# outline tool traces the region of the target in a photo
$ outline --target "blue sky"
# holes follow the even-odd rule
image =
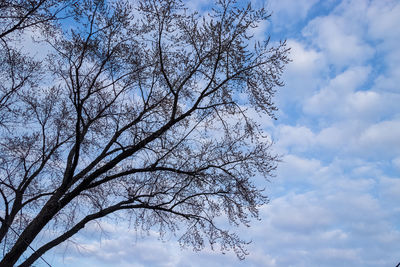
[[[125,225],[109,222],[102,224],[103,234],[99,238],[97,226],[93,225],[74,240],[80,244],[79,250],[72,244],[60,247],[45,255],[46,260],[56,266],[277,266],[393,266],[400,262],[400,30],[400,2],[396,0],[273,0],[265,3],[266,8],[274,12],[270,20],[255,31],[256,37],[262,39],[268,32],[273,40],[286,39],[292,49],[291,56],[293,61],[288,67],[284,75],[285,87],[279,89],[275,100],[279,108],[277,121],[254,116],[276,142],[274,150],[284,156],[276,175],[266,186],[271,203],[261,209],[262,222],[254,221],[249,229],[238,229],[239,233],[252,242],[249,247],[250,254],[245,261],[239,261],[233,253],[222,254],[218,251],[205,250],[197,254],[189,249],[181,250],[172,237],[166,237],[166,242],[158,241],[156,232],[142,238]],[[193,6],[205,5],[208,1],[191,2]]]

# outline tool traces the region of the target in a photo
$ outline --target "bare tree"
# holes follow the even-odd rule
[[[64,0],[0,0],[0,37],[1,39],[13,34],[13,33],[21,31],[28,28],[41,28],[45,26],[49,26],[63,18],[61,14],[68,6],[72,4],[72,1]]]
[[[62,19],[67,17],[65,11],[70,3],[68,0],[42,0],[38,1],[34,0],[0,0],[0,77],[1,81],[0,88],[0,111],[6,110],[6,112],[1,112],[0,125],[4,126],[5,121],[9,121],[12,114],[12,104],[18,91],[24,87],[32,85],[34,83],[38,73],[40,64],[32,59],[29,55],[22,54],[18,45],[14,46],[15,42],[21,46],[21,36],[25,29],[34,30],[40,29],[49,31]]]
[[[1,29],[3,34],[19,29],[37,26],[36,35],[40,33],[52,50],[46,61],[38,63],[21,52],[14,57],[7,48],[0,58],[15,74],[3,71],[2,93],[16,92],[0,112],[2,118],[11,117],[2,124],[0,146],[1,241],[4,246],[0,266],[29,266],[50,249],[69,239],[91,221],[122,212],[131,218],[140,230],[158,229],[160,233],[185,229],[178,242],[200,250],[208,243],[213,247],[218,244],[222,250],[233,249],[240,259],[246,255],[245,241],[216,223],[215,218],[222,217],[235,225],[248,224],[251,217],[258,217],[258,208],[267,202],[267,198],[253,180],[257,176],[271,177],[278,158],[270,152],[270,143],[259,127],[247,114],[246,106],[273,117],[275,108],[272,99],[275,87],[281,86],[280,76],[286,63],[288,50],[284,42],[272,46],[268,42],[252,44],[252,28],[269,17],[264,10],[255,10],[250,6],[230,0],[218,0],[211,12],[205,15],[190,12],[179,0],[142,0],[134,5],[127,1],[85,0],[77,4],[66,2],[60,12],[57,5],[47,9],[50,13],[34,12],[17,18],[2,16],[9,24]],[[27,251],[37,237],[50,228],[55,237],[31,253]],[[22,4],[45,4],[51,1],[18,1]],[[241,103],[244,93],[249,103]],[[70,18],[59,23],[62,16]],[[3,47],[10,47],[5,40]]]

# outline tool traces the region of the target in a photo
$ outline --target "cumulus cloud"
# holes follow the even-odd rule
[[[393,216],[394,211],[387,212],[378,199],[374,197],[365,190],[371,187],[371,181],[359,180],[362,190],[356,186],[344,187],[333,192],[331,187],[319,187],[312,191],[299,193],[288,193],[271,201],[270,205],[262,211],[267,221],[262,224],[265,234],[268,238],[263,241],[269,252],[274,255],[278,266],[348,266],[352,265],[359,266],[377,266],[377,260],[382,260],[378,265],[390,264],[396,260],[392,254],[393,250],[386,251],[385,246],[395,246],[400,239],[400,233],[391,224],[386,222],[387,217]],[[337,178],[335,182],[346,182],[350,177]],[[372,242],[375,246],[365,246]],[[333,174],[331,179],[335,180]]]
[[[310,232],[316,231],[331,225],[332,221],[332,217],[330,211],[326,209],[318,203],[319,199],[311,194],[290,194],[280,198],[274,199],[271,204],[268,212],[270,215],[269,219],[272,226],[283,231],[299,232],[303,234],[312,233]]]
[[[389,156],[394,157],[400,155],[400,120],[393,121],[383,121],[376,124],[370,125],[361,135],[359,141],[360,149],[364,152],[371,154],[378,154],[379,157],[385,156]]]
[[[379,183],[380,189],[382,193],[382,197],[392,202],[399,203],[400,201],[400,177],[394,178],[385,177],[381,177]],[[400,208],[395,209],[399,212],[400,212]]]
[[[308,150],[311,144],[315,143],[315,134],[308,128],[304,126],[298,126],[282,125],[278,127],[278,131],[277,136],[279,136],[279,143],[278,141],[279,146],[288,149],[293,149],[296,151],[303,151]]]
[[[327,67],[324,55],[314,49],[309,47],[305,44],[293,39],[288,39],[288,45],[291,49],[290,53],[290,57],[292,61],[288,66],[284,74],[283,79],[285,83],[285,87],[284,87],[278,91],[278,96],[277,100],[280,108],[288,107],[296,103],[301,103],[305,99],[311,96],[314,91],[323,84],[327,71],[326,72]]]
[[[385,62],[385,73],[381,73],[375,80],[374,87],[379,89],[398,93],[400,89],[399,85],[400,83],[400,50],[397,48],[400,41],[400,32],[397,27],[400,23],[400,3],[397,1],[373,1],[367,12],[368,20],[368,38],[375,40],[377,50],[380,55],[380,61]]]
[[[320,0],[299,0],[295,1],[287,0],[272,0],[267,2],[267,10],[273,11],[273,20],[277,22],[277,27],[285,27],[292,26],[293,24],[306,18],[310,9]]]
[[[273,186],[271,204],[263,212],[267,220],[264,227],[266,233],[272,233],[271,242],[265,241],[267,247],[277,246],[280,250],[273,250],[277,266],[389,266],[397,264],[394,252],[399,249],[400,232],[395,223],[398,219],[399,177],[387,175],[387,169],[400,170],[399,124],[400,120],[399,51],[394,44],[400,42],[398,26],[400,15],[399,1],[376,1],[350,0],[341,2],[329,13],[312,18],[302,32],[303,37],[290,42],[294,48],[294,63],[288,70],[289,84],[298,85],[297,90],[283,97],[293,99],[292,106],[302,107],[294,110],[285,106],[285,110],[291,117],[295,113],[295,120],[284,120],[275,126],[276,145],[286,154],[278,170],[278,177],[282,179]]]
[[[400,169],[400,157],[397,157],[393,159],[392,162],[392,163],[396,169],[397,168],[399,171]]]
[[[356,32],[351,31],[352,29],[347,25],[352,24],[352,21],[348,21],[341,17],[333,15],[325,17],[319,17],[311,21],[303,31],[303,35],[311,40],[312,44],[314,45],[326,55],[330,63],[335,67],[340,69],[346,66],[351,65],[363,64],[373,56],[374,50],[370,45],[364,42]]]
[[[365,81],[369,72],[367,71],[351,71],[353,75],[346,75],[350,73],[344,73],[339,75],[327,86],[323,88],[311,97],[306,100],[303,108],[304,112],[310,115],[321,117],[320,115],[324,115],[323,119],[330,119],[335,121],[348,119],[371,122],[375,122],[385,118],[396,116],[396,112],[400,111],[400,107],[398,104],[400,100],[400,93],[385,92],[373,90],[363,90],[362,82]],[[337,83],[337,80],[344,80],[344,84]],[[358,85],[353,84],[362,81]],[[368,71],[368,68],[363,69]],[[355,90],[358,88],[362,90]]]
[[[351,68],[340,74],[330,81],[328,85],[310,98],[305,101],[303,108],[305,112],[318,115],[335,115],[344,112],[342,108],[346,103],[343,103],[343,100],[350,93],[364,84],[371,70],[369,67],[355,67]],[[344,104],[340,105],[342,103]]]
[[[400,4],[398,1],[388,0],[383,1],[381,0],[376,0],[372,2],[367,11],[368,25],[368,33],[371,39],[377,39],[381,41],[383,45],[387,47],[391,53],[393,52],[390,46],[394,44],[395,41],[400,39],[400,33],[398,30],[398,26],[400,23]]]

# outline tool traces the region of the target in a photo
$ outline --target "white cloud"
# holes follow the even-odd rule
[[[271,189],[273,197],[269,207],[263,208],[263,217],[267,218],[263,228],[269,240],[264,242],[270,254],[275,256],[277,266],[394,266],[398,260],[394,254],[399,250],[400,234],[397,224],[399,211],[397,205],[400,192],[399,178],[386,175],[387,168],[400,169],[400,90],[400,53],[398,47],[400,33],[398,29],[400,14],[400,3],[396,1],[385,1],[347,0],[342,2],[331,12],[311,20],[303,31],[303,38],[288,42],[293,46],[293,64],[288,67],[287,84],[295,88],[282,95],[284,103],[292,103],[284,108],[283,112],[295,116],[290,123],[276,125],[275,132],[277,144],[286,154],[278,170],[278,183]],[[327,73],[332,78],[326,79]],[[301,106],[300,110],[292,108]]]
[[[47,43],[43,41],[43,37],[42,37],[36,32],[29,29],[26,29],[21,33],[19,37],[18,42],[14,42],[11,44],[17,44],[17,47],[21,49],[22,53],[27,54],[33,56],[36,60],[41,61],[43,61],[50,52],[54,52],[53,48]]]
[[[84,230],[79,236],[79,246],[71,246],[68,251],[68,256],[64,260],[66,265],[83,266],[87,265],[106,266],[114,265],[123,266],[157,266],[161,267],[176,266],[179,260],[177,256],[179,249],[176,242],[171,244],[170,249],[157,239],[157,234],[153,232],[143,238],[134,231],[124,227],[101,222],[99,224],[103,230],[107,229],[108,236],[101,239],[96,238],[96,231],[98,236],[100,229],[97,225],[93,223],[88,226],[88,231]],[[82,262],[83,255],[86,262]]]
[[[380,181],[380,190],[382,194],[382,197],[388,200],[393,202],[398,203],[400,202],[400,177],[394,178],[385,177],[381,177],[379,183]],[[397,208],[398,212],[400,212],[400,208]]]
[[[361,260],[359,255],[360,251],[357,249],[350,249],[330,248],[326,248],[324,249],[317,249],[315,252],[321,260],[328,261],[326,262],[331,262],[332,259],[336,261],[339,260],[348,260],[357,261]]]
[[[326,148],[333,149],[337,152],[342,148],[344,144],[348,143],[351,138],[352,129],[348,127],[345,128],[341,127],[334,126],[330,126],[321,130],[317,135],[316,137],[316,141],[321,145]]]
[[[293,74],[303,74],[320,72],[320,68],[323,63],[323,59],[321,53],[313,49],[307,48],[303,44],[298,41],[294,40],[288,40],[288,45],[291,49],[291,58],[293,62],[289,64],[288,69],[289,72],[293,72]]]
[[[304,36],[311,39],[311,42],[326,55],[331,64],[339,69],[349,65],[355,65],[362,64],[371,58],[374,53],[374,49],[368,44],[364,42],[359,35],[361,33],[352,30],[349,26],[353,23],[339,16],[331,15],[329,16],[317,18],[311,21],[303,31]]]
[[[360,266],[384,266],[390,264],[395,259],[393,246],[398,249],[398,243],[400,239],[400,232],[394,229],[392,225],[386,222],[387,216],[393,216],[393,211],[388,212],[377,198],[372,197],[368,192],[372,187],[371,181],[360,180],[359,184],[351,183],[352,177],[337,177],[330,171],[332,181],[328,187],[314,187],[314,191],[296,194],[291,192],[273,200],[270,205],[263,209],[263,217],[267,218],[262,225],[265,235],[264,243],[267,251],[276,257],[277,266]],[[385,259],[377,265],[377,259]],[[364,244],[376,244],[368,247]],[[389,246],[389,250],[385,249]]]
[[[371,67],[355,67],[349,69],[338,75],[333,79],[329,83],[326,87],[322,89],[305,102],[303,107],[304,111],[311,114],[322,115],[334,115],[342,110],[338,105],[340,104],[347,95],[364,84],[371,70]]]
[[[400,157],[397,157],[393,159],[392,162],[392,163],[396,169],[397,168],[399,171],[400,169]]]
[[[304,155],[317,156],[313,153],[325,153],[325,156],[341,156],[380,159],[390,159],[394,157],[398,157],[400,154],[400,120],[395,120],[383,121],[373,124],[357,121],[348,120],[333,124],[319,131],[315,132],[304,126],[296,126],[282,125],[277,128],[277,145],[283,153],[291,153]],[[297,167],[303,164],[308,165],[304,163],[295,164],[299,160],[292,155],[285,157],[282,166],[285,166],[285,170],[290,169],[297,171]],[[395,159],[393,162],[394,166],[400,166]]]
[[[290,54],[291,61],[288,65],[283,78],[286,86],[278,90],[278,101],[281,108],[287,105],[291,105],[296,102],[301,102],[312,94],[322,83],[326,72],[327,66],[323,54],[315,50],[296,40],[290,39],[288,41],[288,45],[291,49]]]
[[[388,118],[400,113],[400,107],[398,104],[400,100],[400,94],[376,90],[364,90],[366,86],[365,84],[369,76],[372,71],[370,67],[356,67],[347,70],[340,74],[330,81],[328,85],[306,100],[303,107],[303,111],[307,114],[317,116],[322,119],[328,119],[336,121],[351,120],[356,120],[362,122],[375,122],[383,118]]]
[[[378,90],[388,91],[390,92],[397,93],[397,95],[400,90],[400,64],[395,66],[394,66],[384,74],[381,74],[375,79],[373,87]],[[400,62],[400,60],[395,62]]]
[[[308,149],[314,142],[315,136],[313,132],[308,128],[304,126],[298,126],[298,127],[286,125],[278,126],[278,131],[277,135],[279,136],[278,145],[286,149],[292,148],[297,151],[304,151]]]
[[[311,190],[309,186],[313,186],[321,184],[326,183],[326,177],[324,173],[325,168],[319,160],[306,158],[290,154],[284,156],[278,168],[277,175],[278,173],[278,179],[276,179],[273,189],[275,193],[279,193],[276,195],[288,194],[290,190],[297,192],[299,192]]]
[[[400,4],[398,1],[390,0],[376,0],[371,2],[371,4],[367,11],[367,15],[369,22],[369,26],[368,33],[370,36],[370,38],[378,39],[384,42],[388,42],[392,43],[395,39],[400,39],[400,32],[398,28],[400,24]]]
[[[379,63],[385,63],[385,72],[380,74],[375,81],[374,88],[398,93],[400,90],[400,51],[398,48],[400,40],[400,32],[398,29],[398,25],[400,25],[400,3],[397,1],[373,1],[367,13],[369,25],[368,32],[368,37],[376,41],[376,49],[380,54]]]
[[[300,194],[296,195],[287,195],[284,197],[272,200],[268,212],[270,221],[273,227],[281,230],[282,231],[289,231],[300,232],[304,234],[319,230],[332,224],[332,217],[330,211],[320,205],[318,198],[312,196],[312,194]]]
[[[254,28],[250,28],[250,31],[249,29],[248,34],[253,36],[253,38],[250,43],[249,46],[250,47],[254,47],[255,43],[258,42],[263,43],[261,42],[265,41],[267,35],[268,21],[262,21],[256,24],[258,25]]]
[[[277,22],[277,27],[286,27],[290,26],[299,21],[305,19],[309,11],[319,0],[299,0],[295,1],[287,0],[272,0],[267,2],[267,10],[271,10],[273,13],[272,19]]]
[[[395,120],[393,121],[385,121],[374,124],[368,127],[360,136],[358,144],[361,151],[370,155],[394,157],[400,155],[400,121]]]

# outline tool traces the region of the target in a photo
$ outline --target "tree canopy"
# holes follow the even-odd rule
[[[266,12],[233,0],[218,0],[210,11],[203,14],[189,10],[182,1],[174,0],[102,1],[0,0],[0,196],[0,237],[3,253],[0,266],[29,266],[50,249],[69,239],[92,221],[123,213],[133,221],[136,228],[144,231],[155,229],[161,233],[180,231],[179,243],[199,250],[208,244],[226,250],[233,249],[240,259],[246,255],[246,241],[216,222],[215,218],[223,218],[234,225],[249,224],[250,218],[258,216],[258,208],[269,200],[254,181],[255,177],[272,175],[278,159],[270,150],[271,142],[260,127],[248,114],[248,108],[274,118],[276,108],[273,102],[274,90],[282,84],[280,77],[287,62],[288,49],[285,43],[255,42],[252,29],[269,17]],[[21,36],[34,36],[43,47],[47,57],[39,58],[34,51],[27,51]],[[50,231],[53,237],[40,247],[32,247],[33,241],[46,231]]]

